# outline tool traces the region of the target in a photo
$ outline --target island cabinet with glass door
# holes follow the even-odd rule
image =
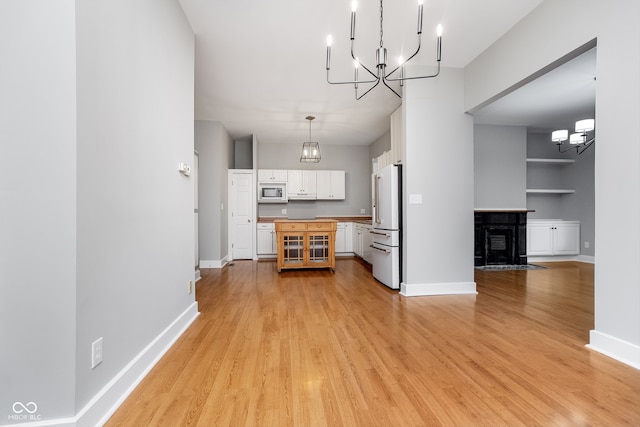
[[[280,272],[284,269],[315,268],[329,268],[335,272],[335,238],[337,226],[337,221],[333,220],[274,220],[277,243],[277,271]]]

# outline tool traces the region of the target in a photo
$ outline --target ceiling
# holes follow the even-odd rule
[[[196,36],[195,115],[197,120],[220,121],[235,140],[254,134],[261,143],[298,143],[308,139],[309,126],[306,115],[317,116],[312,123],[312,139],[327,144],[368,145],[389,129],[389,116],[400,104],[400,99],[385,87],[378,87],[359,101],[355,101],[352,85],[329,85],[326,81],[326,35],[332,34],[334,41],[332,49],[332,80],[350,80],[353,76],[349,50],[350,0],[179,0]],[[442,67],[463,68],[543,1],[541,0],[426,0],[424,10],[422,49],[412,63],[431,65],[435,64],[435,28],[440,22],[444,27]],[[561,83],[547,82],[555,97],[546,101],[539,90],[525,87],[475,113],[479,123],[513,124],[543,128],[553,127],[541,111],[548,110],[552,119],[559,118],[558,111],[569,111],[564,101],[578,101],[576,97],[562,95],[572,79],[568,77]],[[408,57],[416,47],[417,0],[395,0],[384,4],[384,44],[389,52],[389,65],[399,56]],[[357,13],[356,54],[368,68],[375,68],[374,55],[379,43],[380,3],[369,0],[360,0]],[[568,74],[581,76],[584,72],[568,66]],[[524,89],[524,102],[516,95]],[[596,69],[588,72],[593,80]],[[585,94],[576,86],[575,93]],[[551,78],[554,74],[549,73],[543,77]]]

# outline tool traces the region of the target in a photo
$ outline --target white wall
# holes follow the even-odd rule
[[[501,93],[530,78],[553,62],[597,38],[596,126],[597,134],[595,161],[595,239],[597,243],[595,278],[595,329],[591,331],[590,347],[640,368],[640,243],[640,221],[620,221],[620,215],[640,212],[640,144],[629,143],[628,135],[634,135],[635,140],[640,133],[640,99],[637,95],[640,90],[640,3],[635,0],[616,0],[605,2],[594,0],[546,0],[465,69],[465,102],[467,110],[472,110],[488,102]],[[569,17],[580,25],[566,25]],[[553,28],[553,31],[540,31],[541,28]]]
[[[474,125],[474,159],[475,209],[526,209],[526,160],[527,138],[525,127],[509,126]]]
[[[200,259],[204,266],[217,265],[228,256],[228,217],[227,210],[228,176],[227,171],[233,166],[234,142],[228,132],[220,122],[197,120],[195,124],[195,145],[200,157],[199,213],[199,233]]]
[[[43,1],[3,0],[0,4],[0,155],[3,165],[0,171],[0,313],[0,424],[11,423],[13,402],[34,402],[39,406],[36,415],[46,419],[73,415],[75,382],[76,228],[76,171],[75,4],[73,0]]]
[[[464,112],[464,98],[463,71],[458,69],[443,69],[441,75],[435,79],[409,81],[405,86],[403,102],[403,116],[405,129],[406,159],[403,171],[404,189],[404,241],[403,282],[401,291],[405,296],[456,293],[475,293],[474,270],[474,234],[473,230],[474,176],[473,119]],[[422,196],[422,204],[412,204],[409,200],[410,195]]]

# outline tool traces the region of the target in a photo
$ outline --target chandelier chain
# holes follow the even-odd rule
[[[380,48],[384,47],[383,46],[383,0],[380,0]]]

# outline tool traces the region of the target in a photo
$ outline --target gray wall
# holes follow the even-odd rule
[[[194,180],[177,172],[178,162],[193,164],[194,76],[194,36],[178,2],[146,0],[133,3],[104,1],[76,2],[78,132],[77,289],[76,410],[81,409],[92,398],[166,328],[193,304],[196,295],[187,293],[187,283],[194,278]],[[91,342],[104,336],[104,362],[93,371],[90,367]]]
[[[384,134],[374,141],[369,145],[369,158],[372,159],[377,157],[384,153],[385,151],[389,151],[391,149],[390,130]]]
[[[281,209],[287,209],[287,215],[298,217],[312,217],[316,215],[361,215],[360,210],[364,209],[366,215],[371,215],[371,204],[370,175],[371,163],[368,146],[351,146],[320,144],[322,160],[315,164],[305,164],[299,162],[301,145],[285,144],[260,144],[259,146],[259,169],[301,169],[330,170],[346,170],[346,199],[342,201],[291,201],[286,204],[258,204],[258,216],[283,216]]]
[[[591,41],[597,38],[596,127],[597,137],[595,159],[595,239],[597,243],[595,278],[595,327],[590,333],[590,347],[634,366],[640,366],[640,355],[637,350],[640,345],[640,247],[640,221],[625,221],[623,226],[614,226],[620,223],[620,212],[640,212],[640,144],[629,143],[628,135],[640,135],[640,99],[637,95],[640,90],[640,3],[635,0],[617,0],[610,2],[595,0],[565,0],[544,2],[465,68],[465,109],[471,111],[530,78],[550,64]],[[566,16],[581,24],[566,26]],[[539,28],[555,28],[545,33]]]
[[[195,147],[199,154],[200,163],[199,186],[199,248],[201,261],[220,261],[228,255],[228,217],[227,213],[228,187],[228,170],[233,167],[234,147],[234,141],[220,122],[197,120],[195,124]]]
[[[0,88],[0,158],[4,159],[0,173],[0,318],[0,423],[7,423],[13,401],[36,402],[39,414],[45,419],[73,415],[75,407],[76,285],[76,124],[75,1],[42,1],[37,3],[21,0],[0,2]]]
[[[40,420],[61,419],[66,426],[106,386],[149,344],[182,313],[195,305],[194,296],[186,293],[186,283],[194,278],[193,180],[178,174],[177,166],[180,161],[193,163],[194,37],[177,1],[96,2],[7,0],[0,3],[0,35],[3,64],[0,68],[2,159],[13,159],[2,168],[0,248],[1,336],[0,419],[7,421],[13,401],[36,402]],[[90,344],[99,337],[104,337],[104,363],[90,369]]]
[[[238,139],[234,141],[234,160],[232,168],[235,169],[253,169],[253,136],[249,136],[247,137]]]
[[[527,140],[525,127],[508,126],[474,125],[474,170],[475,200],[474,205],[476,209],[526,209],[526,148]]]
[[[473,262],[474,250],[473,213],[474,190],[473,161],[473,126],[472,117],[464,112],[463,103],[464,95],[463,70],[445,68],[437,79],[413,80],[406,84],[403,105],[406,144],[404,174],[404,252],[403,285],[427,293],[460,293],[475,292]],[[413,204],[407,199],[410,194],[422,195],[422,203]]]
[[[562,155],[551,140],[551,133],[528,133],[527,157],[538,158],[562,158],[575,159],[575,163],[561,166],[541,164],[529,164],[527,168],[527,179],[529,188],[562,188],[575,189],[575,193],[558,195],[552,194],[528,194],[527,199],[527,207],[536,211],[529,213],[528,217],[532,219],[554,219],[575,220],[581,222],[581,254],[591,256],[595,255],[595,220],[594,161],[597,147],[593,146],[578,157],[573,150]],[[589,242],[589,248],[585,248],[584,242]]]

